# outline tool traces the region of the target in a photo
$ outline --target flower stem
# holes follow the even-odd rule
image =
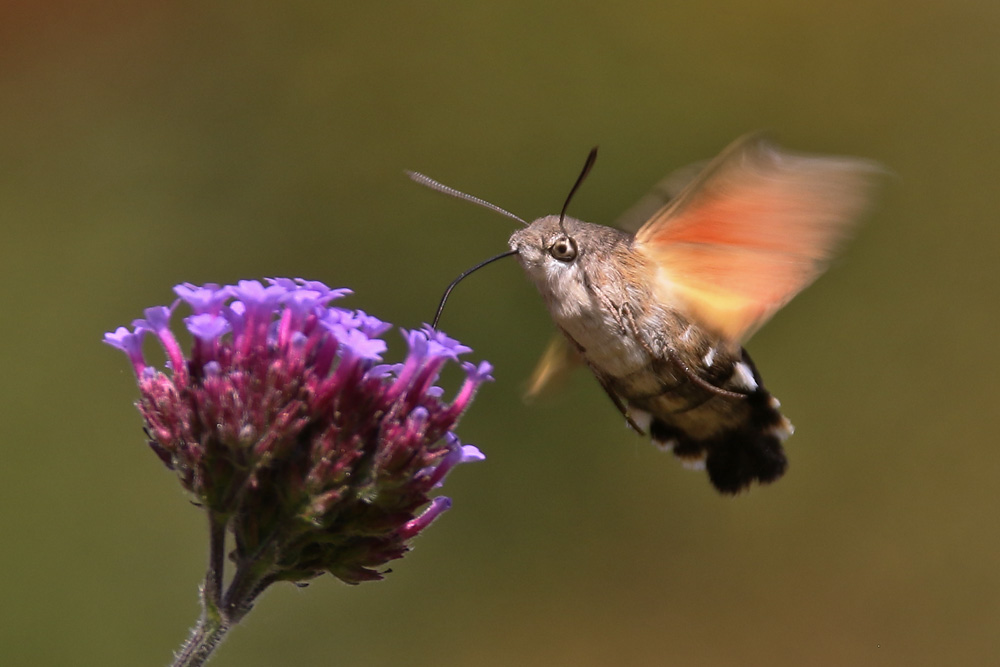
[[[190,636],[175,658],[172,667],[199,667],[204,664],[226,635],[231,626],[229,622],[216,615],[203,614]]]
[[[265,558],[248,559],[240,562],[223,596],[225,537],[228,520],[222,515],[210,512],[210,546],[209,565],[201,591],[202,613],[197,624],[175,658],[172,667],[198,667],[204,665],[232,627],[239,623],[251,609],[255,600],[275,579],[270,567],[270,561]]]
[[[255,600],[273,581],[269,576],[267,564],[259,561],[245,561],[239,565],[222,601],[222,612],[229,623],[234,624],[238,623],[251,609]]]
[[[228,521],[227,517],[216,512],[209,511],[210,542],[209,549],[209,563],[202,589],[203,608],[207,611],[210,605],[218,610],[221,604],[222,586],[225,562],[225,537]]]
[[[204,664],[225,636],[232,624],[225,614],[221,603],[225,558],[225,535],[228,523],[227,516],[209,510],[210,547],[209,552],[209,563],[201,590],[202,614],[196,626],[192,629],[191,634],[176,656],[172,667],[197,667]]]

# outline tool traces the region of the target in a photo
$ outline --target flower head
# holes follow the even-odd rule
[[[281,279],[225,286],[181,284],[174,289],[179,299],[171,306],[146,309],[145,317],[105,335],[105,342],[125,352],[134,368],[141,396],[138,404],[152,448],[203,508],[226,521],[235,537],[234,560],[266,557],[269,581],[302,581],[328,571],[349,584],[382,577],[376,568],[408,551],[407,542],[450,506],[449,498],[429,496],[456,464],[484,458],[476,447],[462,444],[452,430],[481,383],[490,379],[488,362],[462,364],[467,376],[450,403],[442,400],[442,390],[434,385],[443,366],[472,350],[429,328],[402,331],[409,350],[403,363],[381,364],[388,346],[381,337],[392,326],[364,312],[331,307],[329,303],[350,293],[313,281]],[[145,334],[152,334],[165,349],[167,372],[149,365],[141,349]],[[183,301],[192,312],[182,320],[192,342],[186,354],[170,326],[174,309]]]

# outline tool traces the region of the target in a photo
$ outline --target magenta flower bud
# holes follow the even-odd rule
[[[429,507],[428,507],[417,517],[406,523],[401,532],[406,540],[416,535],[429,525],[442,513],[451,507],[451,501],[449,497],[439,496],[434,499]]]

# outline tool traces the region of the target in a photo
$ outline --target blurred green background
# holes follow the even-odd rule
[[[221,650],[213,665],[892,665],[995,664],[1000,657],[1000,449],[997,434],[998,157],[1000,149],[1000,3],[877,0],[543,3],[137,2],[21,2],[0,4],[0,201],[3,332],[0,665],[164,665],[197,616],[196,588],[205,561],[205,527],[176,482],[143,443],[131,370],[121,354],[100,344],[101,334],[170,299],[174,283],[297,275],[355,288],[350,304],[407,327],[430,319],[442,288],[461,270],[504,249],[511,221],[414,186],[401,172],[415,168],[529,218],[557,211],[590,146],[603,147],[595,170],[573,204],[574,216],[609,223],[667,171],[711,156],[743,132],[766,128],[791,149],[868,156],[891,168],[872,215],[834,269],[771,321],[747,346],[799,432],[788,443],[791,468],[781,483],[730,499],[629,432],[594,380],[581,373],[562,394],[526,407],[519,394],[552,328],[539,299],[513,260],[488,268],[457,290],[442,326],[496,365],[497,382],[485,388],[459,431],[490,459],[454,472],[445,491],[456,503],[384,582],[348,587],[326,577],[303,591],[285,585],[270,592]]]

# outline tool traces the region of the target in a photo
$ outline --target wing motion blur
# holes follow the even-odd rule
[[[803,155],[784,151],[755,135],[735,142],[718,157],[684,191],[650,218],[636,233],[636,248],[659,266],[656,287],[660,299],[683,308],[695,321],[726,340],[743,342],[778,310],[821,273],[834,250],[866,207],[871,176],[879,171],[875,163],[853,158]]]

